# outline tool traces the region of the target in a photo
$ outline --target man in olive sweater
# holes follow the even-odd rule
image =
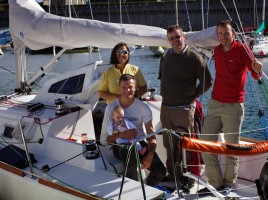
[[[211,75],[201,55],[190,49],[190,47],[185,44],[185,36],[182,28],[178,25],[173,25],[167,29],[167,36],[172,48],[166,50],[161,59],[159,69],[160,89],[160,93],[162,96],[162,100],[161,113],[160,117],[163,128],[171,129],[190,133],[194,132],[194,124],[195,102],[196,99],[210,88],[212,84],[212,80]],[[167,158],[166,163],[168,174],[165,180],[168,181],[174,181],[174,176],[171,153],[172,151],[170,148],[169,139],[167,134],[163,134],[163,143],[167,153]],[[178,138],[173,136],[173,140],[175,157],[175,162],[181,162],[177,145],[178,143]],[[182,178],[181,166],[177,165],[178,179]],[[187,152],[187,162],[191,161],[191,154]],[[194,180],[190,180],[189,188],[194,185]]]

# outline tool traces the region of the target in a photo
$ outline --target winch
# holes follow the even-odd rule
[[[149,88],[148,91],[148,95],[150,100],[154,100],[155,99],[156,89],[154,88]]]
[[[55,114],[58,115],[62,115],[67,113],[67,109],[65,108],[64,103],[62,100],[63,99],[57,98],[59,99],[55,99],[55,101],[54,101],[57,107],[56,108]]]
[[[87,140],[85,143],[85,148],[86,150],[85,155],[86,159],[94,159],[99,157],[99,151],[95,140]]]

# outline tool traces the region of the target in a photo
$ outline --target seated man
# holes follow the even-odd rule
[[[119,80],[119,84],[122,95],[117,99],[107,106],[105,112],[103,121],[101,134],[100,138],[101,144],[106,145],[109,143],[116,143],[116,139],[119,138],[131,139],[142,136],[144,135],[143,128],[143,123],[145,126],[147,134],[151,133],[154,131],[152,123],[152,113],[148,105],[134,97],[135,91],[135,81],[133,76],[128,74],[123,74]],[[143,155],[139,155],[141,160],[141,169],[148,169],[150,172],[146,180],[148,185],[153,186],[157,185],[166,175],[166,169],[158,156],[155,152],[157,141],[156,143],[156,138],[157,137],[153,136],[148,139],[148,145],[145,141],[141,141],[141,143],[145,143],[147,146],[147,152]],[[108,123],[112,118],[112,111],[115,106],[120,106],[124,109],[125,113],[125,118],[132,122],[138,129],[129,129],[118,133],[114,135],[108,135],[107,131],[107,127]],[[137,180],[137,165],[136,161],[135,152],[132,150],[126,176],[132,179]],[[114,155],[125,163],[127,157],[128,149],[117,145],[113,145],[113,151]]]

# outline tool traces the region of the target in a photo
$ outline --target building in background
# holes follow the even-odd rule
[[[229,18],[221,3],[219,0],[186,0],[178,0],[178,18],[176,18],[176,0],[121,0],[121,10],[120,7],[120,0],[50,0],[51,4],[50,9],[51,13],[62,16],[70,16],[68,11],[71,11],[72,17],[81,18],[93,19],[107,22],[140,24],[161,27],[166,29],[169,26],[178,23],[183,27],[185,31],[196,30],[200,30],[204,28],[216,25],[218,21]],[[243,27],[258,27],[259,24],[256,22],[256,18],[261,20],[262,6],[260,1],[252,0],[236,0],[236,7],[240,17]],[[8,27],[8,0],[4,1],[0,0],[0,27]],[[238,17],[232,0],[224,0],[223,2],[232,19],[238,22]],[[40,3],[47,12],[49,11],[48,6],[49,0],[44,0],[44,2]],[[69,2],[73,3],[70,10],[68,6]],[[203,11],[202,9],[201,2],[203,2]]]

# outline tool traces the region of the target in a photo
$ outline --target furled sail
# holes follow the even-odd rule
[[[24,90],[25,88],[25,75],[24,75],[26,67],[25,48],[26,46],[33,50],[37,50],[47,48],[53,46],[58,46],[64,48],[62,50],[83,47],[94,46],[104,48],[112,48],[118,43],[123,41],[130,45],[164,46],[168,47],[169,45],[166,34],[166,30],[161,28],[143,25],[131,24],[110,23],[94,20],[63,17],[55,15],[45,12],[41,6],[34,0],[9,0],[9,26],[15,50],[16,74],[16,88]],[[201,31],[185,33],[186,37],[186,41],[188,45],[193,45],[205,48],[212,48],[219,44],[217,38],[216,31],[216,27],[212,27]]]
[[[123,41],[129,44],[155,46],[169,46],[166,36],[166,30],[161,28],[143,25],[129,24],[109,23],[95,20],[71,18],[58,16],[45,12],[39,4],[34,0],[9,0],[9,11],[10,29],[13,39],[18,46],[21,41],[25,45],[34,50],[42,49],[52,46],[59,46],[65,48],[75,48],[89,46],[95,46],[105,48],[111,48],[119,42]],[[186,33],[186,40],[189,45],[194,44],[203,47],[213,47],[219,44],[217,40],[216,31],[216,27],[212,27],[201,31]]]

